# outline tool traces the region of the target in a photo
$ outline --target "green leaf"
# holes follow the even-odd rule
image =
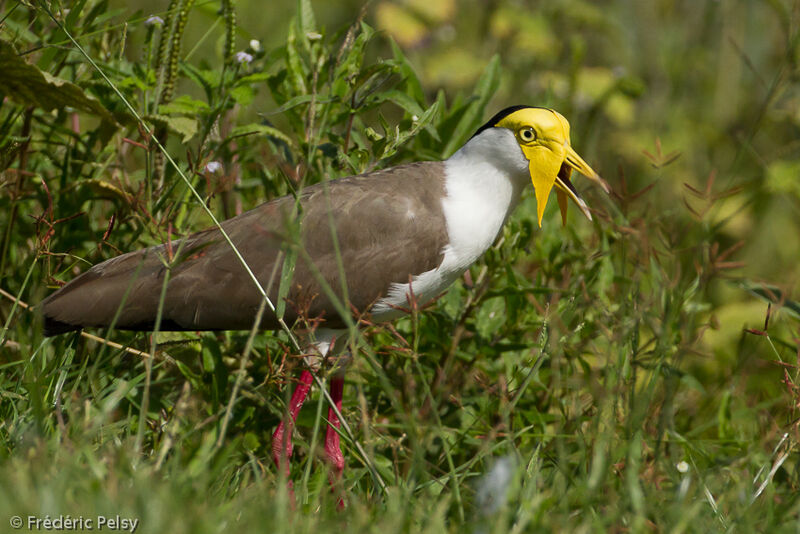
[[[418,117],[423,114],[423,108],[419,105],[415,99],[405,93],[396,89],[391,89],[393,90],[386,91],[379,94],[382,101],[389,101],[399,106],[410,115],[414,115]]]
[[[505,299],[501,297],[493,297],[485,300],[476,315],[476,331],[483,339],[491,339],[497,332],[504,323],[506,319],[505,308]]]
[[[412,135],[416,135],[422,127],[439,143],[441,140],[436,128],[434,127],[433,122],[442,108],[442,104],[438,101],[436,102],[426,110],[419,106],[406,94],[396,90],[386,91],[389,96],[389,100],[406,110],[412,117],[417,116],[412,130]]]
[[[0,40],[0,92],[20,104],[27,106],[33,106],[48,111],[69,106],[83,112],[97,116],[110,125],[116,125],[116,121],[113,115],[94,97],[86,93],[78,86],[70,82],[53,76],[28,63],[17,54],[14,49],[8,42]]]
[[[52,46],[46,46],[40,56],[37,62],[38,67],[44,69],[48,69],[56,62],[60,61],[67,53],[65,48],[54,43],[61,43],[67,40],[65,32],[60,28],[56,28],[48,34],[48,43],[56,45]],[[69,31],[74,34],[75,26],[87,0],[78,0],[73,2],[68,13],[63,21],[65,28]],[[31,5],[31,7],[35,9],[39,6]]]
[[[198,121],[187,117],[169,117],[166,122],[169,128],[182,136],[182,140],[184,143],[189,141],[198,132]]]
[[[788,312],[796,318],[800,319],[800,302],[787,297],[784,291],[780,288],[771,284],[754,282],[750,280],[745,279],[734,282],[734,284],[767,302],[780,306],[782,310]]]
[[[67,31],[73,32],[76,24],[82,11],[85,4],[86,4],[86,0],[76,0],[70,7],[69,13],[67,15],[65,21],[65,27],[69,30]]]
[[[403,78],[403,80],[407,87],[408,94],[422,106],[425,102],[424,93],[422,86],[416,73],[406,57],[394,40],[390,38],[390,45],[392,49],[394,59],[399,67],[399,72]]]
[[[274,127],[262,124],[256,124],[254,123],[235,127],[230,134],[230,138],[240,137],[252,135],[259,135],[271,137],[279,139],[289,145],[293,146],[292,140],[282,131]]]
[[[306,86],[306,80],[308,71],[297,49],[297,36],[293,25],[289,25],[287,41],[285,48],[286,52],[287,80],[295,94],[306,95],[308,92]]]
[[[271,74],[264,72],[257,72],[243,76],[236,81],[236,86],[244,84],[264,82],[270,78]]]
[[[233,100],[242,106],[246,106],[250,104],[253,100],[255,96],[255,90],[251,86],[247,85],[240,85],[230,89],[229,93]]]
[[[9,34],[15,35],[15,39],[18,39],[23,42],[30,43],[40,42],[40,36],[30,31],[30,27],[29,24],[21,23],[11,18],[5,18],[3,21],[4,30]],[[35,9],[35,6],[28,6],[34,9]]]
[[[199,69],[187,63],[181,63],[180,66],[182,72],[204,90],[206,94],[207,100],[212,101],[216,89],[220,83],[220,76],[219,72],[210,70]]]
[[[362,23],[362,30],[355,38],[352,43],[347,49],[343,51],[341,62],[337,67],[335,77],[338,82],[348,82],[359,74],[364,58],[364,49],[374,33],[374,30],[366,24]]]
[[[383,150],[382,158],[389,157],[396,153],[397,149],[407,141],[415,136],[424,128],[429,131],[434,138],[438,140],[438,134],[431,124],[439,109],[439,103],[437,102],[418,117],[410,130],[400,133],[394,141]],[[384,128],[389,133],[386,125]]]
[[[733,431],[731,407],[732,396],[730,391],[724,391],[717,412],[717,423],[718,439],[729,439],[733,437]]]
[[[21,142],[13,140],[1,146],[0,147],[0,172],[6,170],[14,161],[17,157],[23,145]]]
[[[304,35],[310,32],[315,32],[316,28],[316,23],[314,14],[310,0],[298,0],[297,8],[298,16],[298,26]]]
[[[384,92],[390,89],[384,86],[393,78],[396,73],[396,66],[390,62],[382,62],[375,65],[369,66],[359,73],[356,83],[357,88],[352,98],[352,106],[354,109],[360,107],[369,101],[374,103],[376,98],[381,101],[379,92],[382,88]]]
[[[188,142],[198,132],[198,121],[188,117],[157,115],[146,115],[145,119],[164,125],[172,131],[181,135],[182,137],[182,142]]]
[[[277,109],[269,113],[259,114],[263,116],[280,114],[295,107],[309,102],[313,99],[313,95],[302,94],[292,98],[287,101]],[[333,101],[333,98],[317,98],[317,103],[329,103]]]
[[[208,104],[203,101],[195,99],[187,95],[182,95],[168,103],[159,106],[159,114],[187,114],[196,115],[207,111],[210,109]]]

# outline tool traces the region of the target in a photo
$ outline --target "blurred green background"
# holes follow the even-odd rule
[[[749,195],[717,202],[706,218],[733,241],[746,241],[738,257],[747,257],[746,274],[794,287],[799,273],[800,242],[798,197],[800,193],[800,99],[797,90],[796,6],[790,1],[657,1],[647,2],[410,0],[361,2],[311,2],[320,27],[330,32],[352,23],[365,10],[364,20],[381,32],[366,51],[372,59],[388,55],[388,37],[396,40],[409,58],[429,99],[441,88],[450,94],[471,88],[493,56],[499,53],[502,69],[499,88],[487,109],[494,110],[517,103],[556,107],[572,121],[574,143],[612,182],[620,167],[628,170],[633,190],[658,180],[657,210],[682,210],[688,184],[701,190],[713,173],[715,193],[737,186],[747,186]],[[243,49],[255,38],[269,51],[286,39],[288,22],[295,13],[295,1],[272,1],[267,8],[259,2],[237,3],[237,49]],[[193,57],[212,64],[220,62],[224,36],[216,2],[199,2],[187,24],[187,42],[198,43]],[[275,107],[263,90],[244,113],[252,115]],[[164,2],[140,2],[141,15],[164,14]],[[658,157],[654,162],[644,152],[655,155],[659,144],[664,155],[679,155],[676,159]],[[137,46],[128,46],[127,55],[136,60]],[[668,160],[670,167],[667,177],[658,167]],[[128,11],[130,7],[126,2],[111,2]],[[702,203],[691,200],[691,206],[700,211]]]

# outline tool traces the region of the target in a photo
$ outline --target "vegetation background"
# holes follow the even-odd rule
[[[794,531],[800,520],[798,442],[800,304],[796,303],[800,264],[800,3],[795,0],[701,1],[474,0],[331,2],[163,0],[130,4],[116,0],[34,1],[0,1],[0,335],[0,531],[12,531],[10,517],[119,515],[140,519],[139,532],[310,531],[398,532],[657,531]],[[249,345],[247,332],[166,334],[91,332],[122,345],[105,344],[74,334],[44,340],[35,303],[90,264],[211,225],[204,203],[222,219],[313,182],[409,161],[447,157],[495,110],[518,103],[554,107],[571,120],[573,146],[613,185],[613,196],[586,188],[585,195],[596,216],[591,223],[572,213],[565,228],[551,205],[539,230],[530,193],[497,243],[468,275],[428,309],[390,325],[365,328],[346,386],[343,412],[354,433],[345,439],[344,511],[337,511],[320,452],[325,400],[315,392],[300,416],[292,475],[297,501],[293,507],[270,459],[270,434],[282,416],[292,371],[300,366],[285,332],[259,333]],[[151,134],[161,141],[176,165],[166,159]]]

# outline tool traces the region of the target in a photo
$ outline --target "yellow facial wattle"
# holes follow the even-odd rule
[[[554,147],[543,146],[523,147],[523,152],[529,162],[529,170],[531,177],[537,202],[537,214],[540,227],[548,199],[553,187],[556,182],[558,174],[564,159],[564,153],[563,146],[552,146]]]
[[[547,202],[554,185],[557,189],[557,194],[563,222],[566,222],[567,198],[571,198],[591,221],[591,215],[586,204],[576,192],[569,179],[572,168],[600,185],[605,191],[609,192],[608,186],[600,177],[571,147],[569,134],[570,128],[568,121],[556,111],[543,108],[522,108],[508,115],[498,122],[495,126],[509,129],[514,132],[523,154],[529,162],[529,170],[537,201],[537,214],[540,227]]]

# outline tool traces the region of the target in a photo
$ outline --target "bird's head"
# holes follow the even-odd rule
[[[525,106],[515,106],[499,112],[478,131],[476,135],[489,128],[505,128],[513,133],[525,158],[528,162],[528,168],[536,195],[538,221],[540,227],[548,198],[555,185],[562,218],[566,222],[568,198],[573,200],[587,217],[591,220],[591,215],[587,206],[570,181],[570,176],[573,169],[598,184],[608,193],[609,189],[605,182],[575,151],[570,144],[570,124],[560,113],[550,109]]]

